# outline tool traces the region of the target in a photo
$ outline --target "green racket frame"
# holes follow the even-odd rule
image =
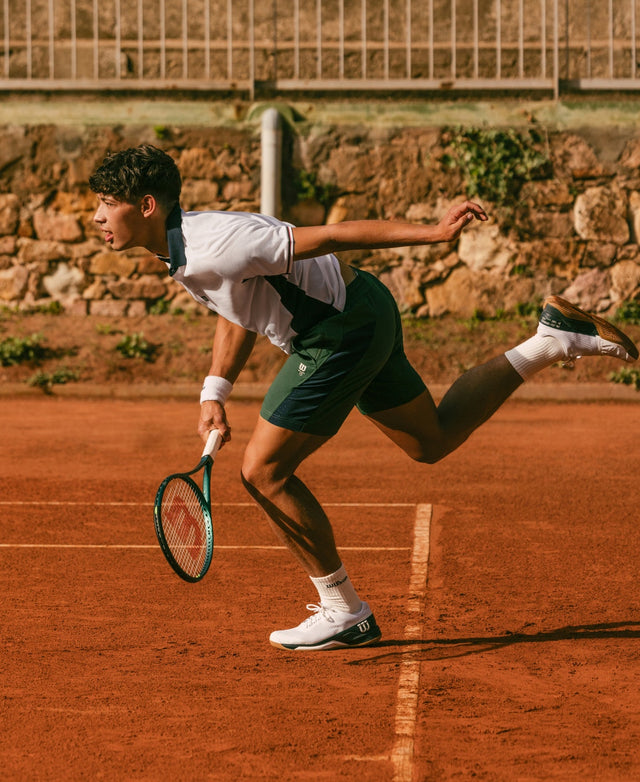
[[[214,533],[210,502],[210,483],[212,467],[215,455],[220,446],[222,439],[219,430],[212,430],[207,441],[200,460],[197,466],[188,472],[171,474],[164,479],[157,490],[154,505],[154,523],[156,535],[162,551],[165,557],[172,568],[183,580],[193,583],[201,580],[208,570],[212,559],[214,544]],[[181,481],[186,484],[198,503],[203,516],[205,539],[203,544],[206,551],[199,570],[195,573],[186,571],[181,565],[173,552],[165,534],[162,521],[162,504],[164,495],[167,488],[172,481]],[[204,468],[202,491],[191,476]]]

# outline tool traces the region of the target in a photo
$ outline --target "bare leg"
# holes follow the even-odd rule
[[[430,463],[436,462],[461,445],[473,431],[490,418],[523,381],[507,359],[502,355],[465,373],[452,384],[437,409],[430,394],[426,392],[407,404],[371,415],[371,420],[393,441],[415,460]]]
[[[302,461],[330,438],[292,432],[273,425],[260,418],[246,451],[242,471],[242,478],[245,486],[251,495],[264,510],[278,538],[283,541],[296,557],[310,577],[324,576],[334,572],[341,566],[341,560],[336,548],[331,524],[320,504],[306,486],[294,473]]]

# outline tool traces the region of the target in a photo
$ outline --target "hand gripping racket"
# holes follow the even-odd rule
[[[221,433],[217,430],[211,430],[198,465],[189,472],[173,474],[164,479],[157,491],[154,508],[154,520],[157,537],[162,550],[171,567],[180,577],[189,582],[197,582],[205,576],[212,558],[214,535],[210,504],[210,476],[215,455],[221,443]],[[202,469],[204,469],[202,491],[192,477]]]

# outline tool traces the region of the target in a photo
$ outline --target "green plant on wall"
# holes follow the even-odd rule
[[[457,169],[464,181],[467,196],[471,198],[478,197],[500,206],[514,207],[522,185],[531,180],[546,178],[552,172],[545,134],[537,129],[520,132],[513,129],[448,128],[443,131],[442,141],[447,149],[441,160],[445,170]]]
[[[38,362],[46,356],[47,351],[43,344],[42,334],[33,334],[29,337],[20,337],[10,336],[0,341],[0,365],[5,366],[10,366],[30,362]]]
[[[125,334],[118,342],[115,347],[118,352],[125,358],[130,359],[139,358],[149,362],[153,362],[157,348],[146,340],[142,331],[130,334]]]
[[[63,367],[55,370],[51,373],[40,371],[33,375],[27,382],[29,386],[40,388],[45,394],[49,394],[53,393],[53,385],[62,385],[79,380],[79,374],[74,370]]]
[[[623,367],[623,368],[609,374],[609,380],[615,383],[632,386],[638,391],[640,391],[640,371],[636,368],[631,368]]]
[[[618,309],[617,309],[615,317],[617,321],[628,324],[632,324],[636,325],[640,324],[640,302],[634,300],[622,303]]]
[[[319,183],[315,172],[303,170],[296,171],[295,180],[296,201],[314,200],[321,204],[326,208],[329,207],[334,197],[334,189],[332,185]]]

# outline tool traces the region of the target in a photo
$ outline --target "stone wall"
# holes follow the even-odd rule
[[[117,254],[106,248],[91,222],[96,201],[85,182],[107,151],[146,142],[155,143],[176,158],[184,178],[182,206],[189,209],[259,210],[260,146],[259,127],[240,124],[236,127],[81,127],[42,125],[0,127],[0,304],[27,309],[57,301],[72,314],[140,315],[161,300],[183,308],[190,299],[166,275],[166,266],[143,250]],[[548,149],[551,165],[545,179],[526,183],[508,213],[480,199],[492,215],[491,222],[468,229],[456,244],[369,253],[351,253],[346,259],[377,274],[391,289],[403,310],[425,318],[451,313],[467,317],[477,311],[489,316],[558,292],[597,312],[611,312],[623,301],[640,298],[640,134],[629,133],[614,153],[597,151],[583,132],[548,132]],[[381,218],[436,222],[451,202],[465,198],[461,176],[441,165],[445,146],[441,128],[387,128],[364,126],[301,127],[292,132],[287,124],[284,148],[284,217],[298,224],[366,218]],[[311,198],[294,185],[298,173],[311,172]]]

